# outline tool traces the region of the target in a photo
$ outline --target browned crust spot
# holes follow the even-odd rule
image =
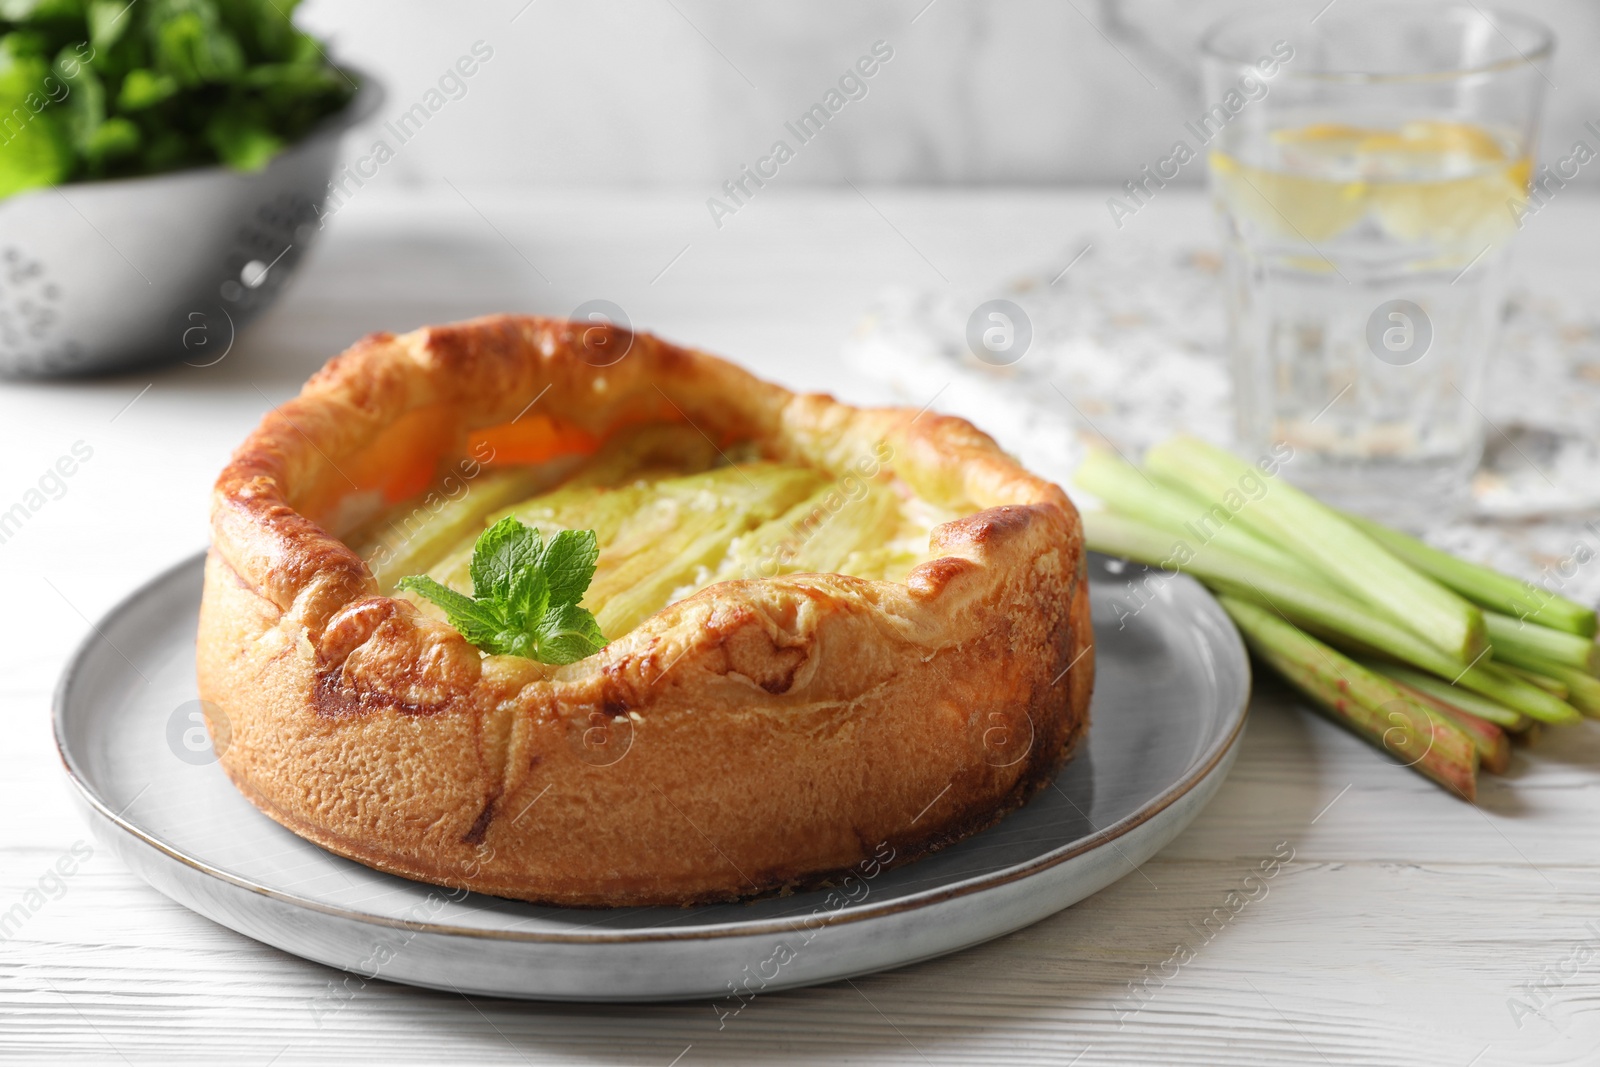
[[[487,834],[490,824],[494,817],[497,798],[494,798],[484,805],[483,809],[462,839],[465,844],[477,845],[483,842]]]

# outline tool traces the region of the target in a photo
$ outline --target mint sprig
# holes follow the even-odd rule
[[[449,621],[470,643],[491,654],[520,656],[551,664],[568,664],[596,653],[607,643],[592,613],[578,605],[595,572],[599,545],[594,531],[561,531],[545,544],[538,530],[508,516],[484,532],[475,543],[470,569],[475,592],[469,597],[422,574],[401,578],[396,587],[420,595],[441,608]]]

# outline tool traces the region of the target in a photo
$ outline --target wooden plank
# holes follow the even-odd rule
[[[1507,1003],[1546,968],[1560,971],[1579,944],[1600,942],[1588,928],[1600,904],[1600,868],[1563,868],[1563,892],[1549,894],[1535,874],[1499,866],[1292,862],[1262,890],[1244,880],[1256,858],[1248,862],[1156,860],[1145,869],[1157,887],[1134,877],[1047,921],[977,949],[895,972],[758,999],[723,1027],[710,1004],[596,1007],[524,1004],[419,991],[379,982],[358,984],[343,1010],[316,1011],[336,975],[216,927],[165,901],[108,861],[85,870],[7,946],[0,992],[0,1047],[15,1053],[56,1051],[103,1057],[110,1044],[131,1060],[181,1061],[221,1047],[249,1048],[266,1058],[287,1045],[282,1062],[333,1057],[424,1063],[464,1055],[513,1063],[512,1044],[533,1062],[602,1059],[608,1062],[667,1063],[685,1044],[695,1044],[694,1062],[739,1063],[780,1050],[829,1062],[1060,1063],[1092,1044],[1082,1063],[1269,1063],[1301,1047],[1303,1062],[1466,1063],[1486,1045],[1517,1050],[1518,1059],[1600,1033],[1600,953],[1548,991],[1542,1014],[1515,1018]],[[1483,901],[1531,903],[1495,911],[1486,923]],[[1258,898],[1230,908],[1229,892]]]

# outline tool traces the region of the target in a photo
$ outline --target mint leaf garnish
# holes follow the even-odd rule
[[[490,654],[515,655],[553,664],[569,664],[599,651],[607,642],[591,612],[577,605],[594,575],[599,552],[595,531],[561,531],[546,544],[538,531],[509,516],[485,531],[476,541],[470,568],[475,593],[470,598],[422,574],[401,578],[397,587],[420,595],[443,609],[450,623],[470,642]]]
[[[567,663],[583,658],[604,646],[606,642],[594,616],[585,609],[569,603],[550,609],[543,617],[538,638],[539,646],[545,653],[546,662]]]

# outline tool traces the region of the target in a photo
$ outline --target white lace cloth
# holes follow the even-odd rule
[[[1174,432],[1187,431],[1225,445],[1231,443],[1233,423],[1219,261],[1211,246],[1176,247],[1123,239],[1113,248],[1091,248],[1066,273],[1030,273],[989,291],[889,291],[881,296],[846,343],[846,360],[915,404],[969,417],[1032,468],[1066,485],[1087,444],[1108,441],[1130,459]],[[1426,539],[1453,552],[1535,581],[1585,603],[1600,602],[1600,318],[1586,310],[1585,293],[1513,290],[1499,352],[1493,359],[1481,408],[1489,421],[1485,460],[1474,478],[1472,515],[1425,531]],[[1032,339],[1025,353],[1009,366],[992,366],[975,358],[966,341],[967,320],[979,303],[998,297],[1016,302],[1031,321]],[[1069,244],[1063,263],[1091,242],[1085,238]]]

